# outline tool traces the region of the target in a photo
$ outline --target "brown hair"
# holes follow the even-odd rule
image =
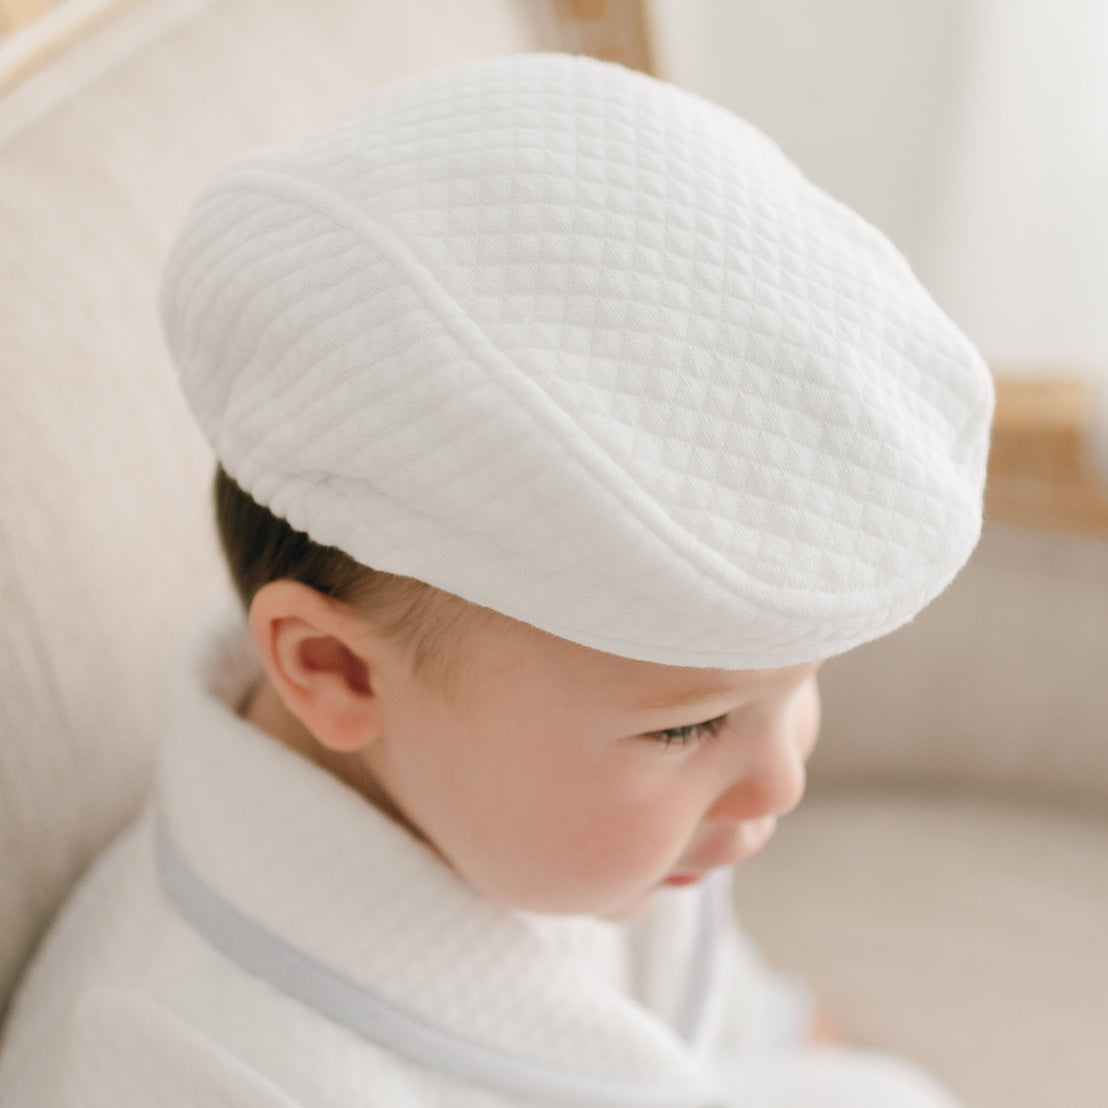
[[[493,618],[506,618],[418,580],[376,570],[359,563],[342,550],[319,544],[255,501],[218,464],[214,481],[215,512],[220,541],[235,589],[247,611],[257,591],[272,580],[291,579],[360,610],[383,637],[389,638],[409,653],[414,672],[446,683],[455,676],[463,631],[481,615]]]

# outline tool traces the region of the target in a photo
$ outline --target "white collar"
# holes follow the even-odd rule
[[[702,1108],[713,1099],[698,1049],[650,1011],[586,970],[566,949],[513,913],[481,897],[433,853],[348,786],[243,721],[234,711],[260,673],[259,662],[240,618],[206,643],[173,689],[158,772],[159,864],[164,887],[177,908],[208,940],[239,965],[373,1041],[428,1067],[543,1102],[613,1108]],[[705,994],[712,967],[703,961],[693,988]],[[705,925],[714,926],[715,909],[706,902]],[[698,1018],[688,1015],[690,1038]]]

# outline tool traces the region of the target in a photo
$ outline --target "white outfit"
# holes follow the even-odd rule
[[[648,917],[632,925],[511,912],[481,898],[432,852],[340,782],[234,714],[260,672],[245,630],[238,625],[207,643],[174,691],[153,803],[87,876],[46,943],[15,1005],[0,1060],[1,1108],[410,1108],[557,1105],[597,1108],[952,1108],[949,1099],[920,1075],[892,1061],[856,1052],[802,1047],[807,1004],[804,992],[768,972],[730,924],[726,880],[666,893]]]

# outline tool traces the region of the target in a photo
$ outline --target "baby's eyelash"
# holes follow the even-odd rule
[[[716,737],[727,716],[721,716],[714,719],[695,724],[681,726],[654,732],[647,732],[646,737],[667,746],[677,746],[684,747]]]

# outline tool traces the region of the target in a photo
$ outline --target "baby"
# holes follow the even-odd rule
[[[611,1108],[940,1108],[953,1102],[924,1075],[882,1056],[814,1043],[806,991],[766,969],[729,917],[728,868],[757,852],[800,798],[820,719],[816,675],[822,660],[903,626],[951,581],[977,542],[993,395],[986,367],[880,234],[809,184],[765,137],[723,109],[645,76],[583,57],[525,55],[468,63],[381,88],[321,132],[241,158],[213,180],[195,204],[166,267],[161,309],[188,401],[217,454],[216,515],[232,578],[247,611],[206,635],[173,686],[149,810],[97,864],[57,923],[20,995],[0,1063],[2,1108],[440,1108],[555,1105]]]

